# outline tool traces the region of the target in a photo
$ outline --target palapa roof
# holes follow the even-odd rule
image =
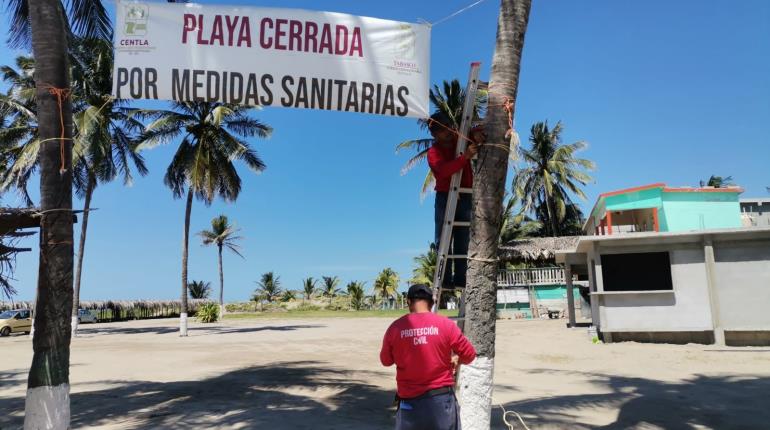
[[[555,252],[561,250],[572,250],[576,248],[580,236],[562,236],[560,237],[540,237],[520,239],[516,239],[508,242],[499,247],[498,254],[501,260],[508,262],[536,262],[555,261]]]

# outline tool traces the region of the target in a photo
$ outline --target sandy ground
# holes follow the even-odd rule
[[[178,338],[175,320],[156,320],[82,326],[81,335],[72,342],[72,428],[147,429],[185,429],[189,428],[386,429],[393,427],[394,368],[382,368],[378,361],[379,341],[390,320],[380,318],[238,320],[212,325],[193,324],[189,338]],[[564,320],[498,322],[495,403],[520,413],[532,429],[634,428],[639,429],[770,429],[770,348],[720,348],[698,345],[677,346],[627,343],[604,345],[591,344],[585,329],[566,330]],[[32,356],[31,343],[27,335],[0,339],[0,429],[21,428],[26,374]],[[504,429],[499,408],[494,409],[494,428]]]

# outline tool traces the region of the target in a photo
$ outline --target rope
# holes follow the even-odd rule
[[[494,263],[499,261],[499,258],[493,258],[491,259],[485,258],[471,257],[469,256],[465,259],[476,261],[488,263]]]
[[[460,14],[465,12],[470,9],[481,3],[486,0],[478,0],[473,3],[451,14],[432,23],[428,22],[429,25],[434,26],[442,23]]]
[[[66,172],[65,155],[65,147],[64,143],[66,139],[65,134],[65,129],[63,109],[63,101],[71,95],[71,89],[67,88],[58,88],[47,84],[45,87],[51,95],[56,96],[59,111],[60,123],[60,162],[61,162],[59,174],[62,175]]]
[[[503,415],[502,417],[505,424],[508,428],[508,430],[514,430],[514,425],[507,421],[507,414],[514,414],[518,419],[525,430],[530,430],[523,419],[517,412],[513,411],[506,411],[506,410],[501,403],[500,405],[498,405],[503,411]]]

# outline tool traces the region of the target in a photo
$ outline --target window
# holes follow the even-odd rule
[[[673,290],[670,261],[668,252],[656,252],[652,253],[601,254],[601,266],[605,291],[640,291],[663,290]]]

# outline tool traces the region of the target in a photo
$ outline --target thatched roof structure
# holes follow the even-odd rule
[[[561,237],[540,237],[512,240],[499,247],[498,255],[502,261],[514,263],[555,262],[555,252],[559,250],[566,250],[575,249],[579,240],[579,236],[565,236]]]

